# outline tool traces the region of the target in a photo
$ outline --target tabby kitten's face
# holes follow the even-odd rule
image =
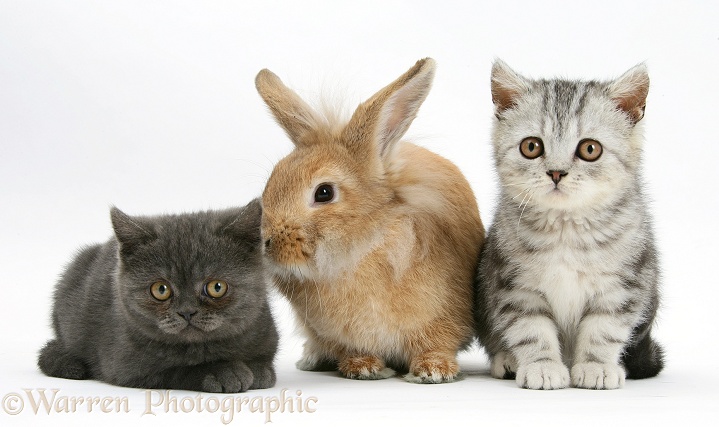
[[[644,102],[648,88],[648,79],[644,65],[637,66],[613,82],[583,82],[560,80],[530,80],[515,73],[501,61],[496,62],[492,72],[492,93],[498,119],[494,131],[495,161],[504,190],[521,205],[543,210],[557,209],[569,211],[592,207],[603,207],[615,202],[633,181],[639,166],[641,140],[634,126],[643,117]]]
[[[188,214],[163,221],[151,218],[131,217],[113,213],[113,221],[120,246],[120,262],[118,274],[119,294],[127,321],[139,327],[145,334],[158,340],[174,342],[196,342],[222,338],[240,333],[259,313],[266,296],[259,244],[259,207],[253,218],[237,221],[239,211],[224,214],[224,219],[213,213]]]

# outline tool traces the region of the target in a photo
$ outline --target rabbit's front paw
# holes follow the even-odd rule
[[[384,379],[395,375],[395,371],[386,367],[382,360],[375,356],[350,356],[341,360],[338,367],[342,374],[351,379],[369,380]]]
[[[459,367],[454,357],[435,353],[426,353],[415,358],[410,365],[410,371],[404,378],[410,382],[428,384],[436,384],[456,381],[459,377]]]
[[[304,371],[313,371],[318,372],[333,371],[337,370],[337,362],[335,361],[323,358],[319,358],[314,355],[304,355],[301,359],[297,361],[295,365],[297,369]]]

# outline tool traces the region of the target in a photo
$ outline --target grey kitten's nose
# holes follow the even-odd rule
[[[547,175],[549,175],[556,186],[560,181],[561,181],[562,177],[567,176],[568,172],[561,170],[549,170],[551,171],[547,171]]]
[[[190,312],[186,311],[184,312],[178,312],[178,314],[184,318],[187,322],[190,322],[192,316],[196,314],[198,312],[196,311]]]

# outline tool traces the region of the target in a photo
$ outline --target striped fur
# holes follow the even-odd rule
[[[649,337],[659,302],[659,268],[651,222],[639,177],[641,162],[641,121],[649,82],[645,67],[640,64],[613,82],[550,80],[530,80],[515,73],[499,60],[492,70],[492,93],[497,115],[493,137],[495,161],[501,184],[498,208],[482,252],[477,279],[477,334],[492,360],[492,375],[499,378],[515,378],[519,386],[535,389],[555,389],[570,386],[601,389],[620,388],[626,379],[655,376],[663,367],[662,348]],[[579,142],[588,138],[599,141],[604,151],[595,162],[584,161],[575,154]],[[519,142],[530,136],[542,140],[545,154],[530,161],[520,153]],[[550,170],[565,173],[555,185]]]

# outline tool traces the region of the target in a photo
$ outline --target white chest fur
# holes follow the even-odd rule
[[[588,226],[586,222],[569,219],[559,220],[551,223],[551,229],[531,234],[530,243],[533,250],[523,250],[519,266],[521,271],[518,282],[523,288],[536,292],[538,298],[543,298],[553,316],[564,342],[565,351],[571,349],[578,326],[588,308],[612,310],[626,300],[628,292],[622,285],[620,272],[625,264],[625,259],[636,243],[630,240],[631,233],[618,236],[609,243],[606,242],[605,231]]]

